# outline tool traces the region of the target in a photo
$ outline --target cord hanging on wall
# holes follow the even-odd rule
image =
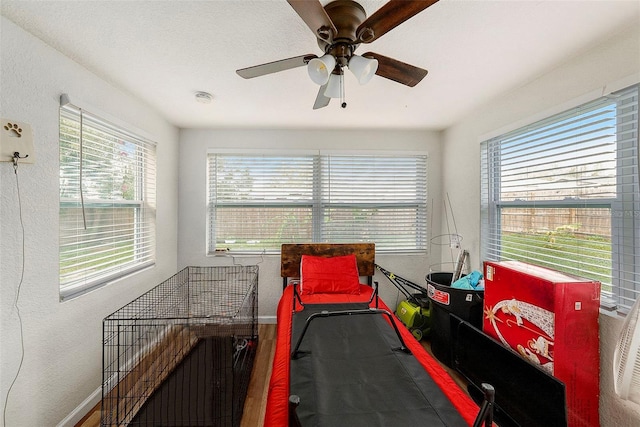
[[[16,151],[12,159],[15,176],[17,200],[18,214],[21,238],[21,266],[20,279],[16,289],[13,307],[15,309],[18,320],[20,341],[20,354],[19,363],[15,374],[6,393],[3,410],[3,425],[8,425],[6,420],[7,416],[7,408],[9,403],[9,399],[14,386],[22,370],[25,355],[24,336],[23,322],[19,304],[20,294],[24,280],[25,272],[25,230],[24,223],[18,171],[18,162],[23,157]]]

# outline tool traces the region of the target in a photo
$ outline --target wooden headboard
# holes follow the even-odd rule
[[[357,260],[359,275],[372,277],[375,272],[375,243],[369,243],[336,244],[324,243],[309,243],[307,244],[283,244],[281,248],[281,277],[286,278],[300,278],[300,264],[302,255],[310,255],[328,257],[355,254]]]

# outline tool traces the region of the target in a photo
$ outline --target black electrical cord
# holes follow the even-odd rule
[[[16,373],[8,389],[3,410],[3,425],[7,427],[6,418],[7,408],[10,394],[16,382],[21,371],[24,360],[24,335],[22,318],[18,304],[20,293],[24,278],[25,268],[25,232],[22,212],[22,208],[19,183],[18,174],[18,159],[20,158],[17,152],[13,159],[13,164],[16,181],[16,185],[18,205],[22,239],[22,253],[21,272],[20,279],[18,284],[14,301],[14,306],[16,310],[19,322],[20,336],[21,353],[19,365]]]

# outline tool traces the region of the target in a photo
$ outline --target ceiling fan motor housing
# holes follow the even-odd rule
[[[366,12],[362,6],[356,2],[351,0],[337,0],[327,4],[324,8],[337,30],[337,34],[334,35],[332,44],[320,38],[317,39],[319,47],[326,53],[330,54],[335,57],[338,65],[342,66],[346,66],[349,60],[358,46],[358,35],[356,32],[361,23],[367,18]]]

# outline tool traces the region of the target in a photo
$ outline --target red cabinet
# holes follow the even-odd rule
[[[524,358],[561,380],[565,384],[568,422],[569,427],[599,427],[599,331],[598,320],[600,296],[600,283],[529,264],[513,261],[485,262],[484,269],[485,285],[483,327],[484,332],[516,351]],[[523,383],[523,387],[531,386]]]

